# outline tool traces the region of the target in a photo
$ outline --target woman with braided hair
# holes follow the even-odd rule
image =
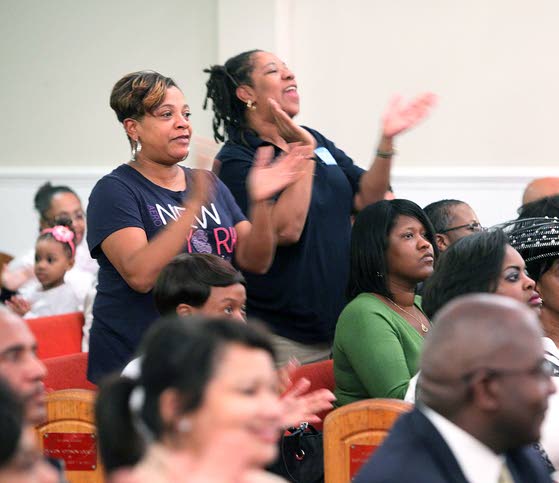
[[[261,146],[272,146],[276,157],[301,145],[313,147],[315,162],[307,168],[304,176],[276,196],[272,214],[273,224],[279,244],[272,267],[266,275],[246,274],[248,293],[248,314],[268,322],[274,333],[274,342],[280,364],[295,356],[303,362],[310,362],[329,357],[337,317],[346,303],[344,292],[348,278],[349,256],[350,214],[382,198],[388,189],[394,137],[414,126],[426,116],[434,101],[433,94],[422,94],[407,105],[395,97],[384,116],[382,137],[371,168],[366,171],[355,165],[351,159],[331,141],[314,129],[298,126],[293,120],[299,111],[299,99],[295,75],[279,58],[270,52],[251,50],[231,58],[223,65],[215,65],[208,69],[207,98],[212,101],[214,138],[226,142],[219,152],[214,167],[219,170],[219,177],[228,186],[242,210],[247,211],[246,181],[255,150]]]

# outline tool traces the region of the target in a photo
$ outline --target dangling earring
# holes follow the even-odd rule
[[[246,107],[247,105],[247,109],[251,110],[255,110],[256,109],[256,105],[253,101],[249,99],[247,102]]]
[[[190,420],[186,417],[182,417],[177,423],[177,431],[180,433],[185,433],[189,432],[192,428],[192,424]]]
[[[137,140],[133,140],[131,151],[131,161],[136,161],[137,157],[137,155],[141,152],[142,148],[142,146],[140,141],[139,139]]]

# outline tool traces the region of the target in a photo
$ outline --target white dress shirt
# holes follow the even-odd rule
[[[423,405],[419,408],[435,427],[439,432],[441,436],[449,447],[467,480],[471,483],[497,483],[502,468],[505,463],[505,459],[503,455],[499,455],[495,453],[488,447],[471,435],[432,409]]]

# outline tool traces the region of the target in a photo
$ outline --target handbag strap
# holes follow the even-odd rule
[[[307,423],[309,422],[302,422],[299,427],[288,428],[288,431],[291,433],[290,436],[295,436],[297,443],[295,451],[294,456],[297,461],[302,461],[306,455],[302,447],[302,438],[306,431],[309,434],[316,435],[320,433],[312,426]],[[284,445],[282,443],[281,448],[281,454],[285,469],[288,475],[292,481],[297,482],[299,481],[290,473],[286,458],[285,449]],[[284,434],[281,439],[285,438]]]

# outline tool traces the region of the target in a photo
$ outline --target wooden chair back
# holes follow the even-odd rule
[[[343,406],[329,413],[324,422],[324,443],[325,483],[349,483],[363,464],[383,441],[397,418],[402,414],[412,409],[413,405],[402,400],[377,398],[379,399],[368,399]]]
[[[35,428],[41,448],[46,456],[65,460],[66,476],[70,483],[104,483],[103,470],[100,459],[100,454],[97,448],[97,433],[94,420],[94,412],[95,392],[83,389],[72,389],[53,392],[47,395],[47,421]]]

